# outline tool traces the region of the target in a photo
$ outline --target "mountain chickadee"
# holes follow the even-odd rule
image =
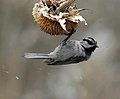
[[[78,63],[83,61],[87,61],[90,57],[92,53],[98,46],[97,45],[97,41],[95,41],[92,37],[89,37],[85,38],[79,41],[75,40],[69,40],[64,43],[63,41],[59,46],[56,47],[54,51],[48,54],[38,53],[25,53],[24,57],[26,58],[33,59],[43,59],[46,64],[49,65],[62,65],[69,64]]]

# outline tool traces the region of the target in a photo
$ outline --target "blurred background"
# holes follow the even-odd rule
[[[78,64],[67,65],[61,66],[50,66],[46,65],[40,60],[32,60],[24,59],[23,55],[26,52],[41,52],[48,53],[52,51],[66,36],[51,36],[41,31],[39,27],[34,21],[31,13],[35,2],[39,2],[36,0],[0,0],[0,99],[120,99],[120,39],[120,12],[119,14],[120,8],[120,0],[76,0],[78,7],[83,8],[87,8],[91,10],[81,12],[83,17],[87,20],[88,26],[77,30],[77,32],[73,35],[71,39],[81,40],[84,37],[91,36],[98,41],[99,49],[96,49],[92,56],[87,62],[83,62]]]

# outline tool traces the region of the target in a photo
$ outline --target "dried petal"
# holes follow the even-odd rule
[[[67,31],[73,28],[77,28],[76,27],[79,22],[83,22],[86,26],[87,24],[87,23],[85,19],[81,16],[80,15],[80,9],[78,9],[74,7],[72,7],[70,6],[71,9],[66,12],[60,12],[59,14],[55,14],[55,10],[52,8],[55,3],[55,0],[54,0],[54,4],[51,4],[50,4],[50,2],[49,2],[49,6],[48,7],[48,3],[45,1],[49,1],[49,0],[44,0],[45,2],[45,3],[44,5],[42,2],[36,3],[33,9],[33,10],[32,14],[35,20],[41,28],[41,29],[47,33],[51,34],[52,35],[61,35],[66,34],[69,32]],[[56,7],[59,5],[61,5],[56,1],[59,4]],[[51,0],[51,3],[53,2]]]

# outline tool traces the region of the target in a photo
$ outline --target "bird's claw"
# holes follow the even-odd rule
[[[62,44],[65,45],[67,40],[77,31],[73,28],[67,31],[69,32],[67,37],[62,41]]]

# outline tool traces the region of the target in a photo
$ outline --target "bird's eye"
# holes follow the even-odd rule
[[[93,45],[93,41],[92,43],[91,41],[87,39],[83,39],[83,41],[86,41],[89,45]]]

